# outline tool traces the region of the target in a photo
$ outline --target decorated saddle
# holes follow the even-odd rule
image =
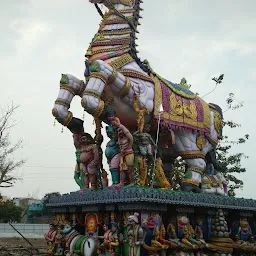
[[[210,107],[205,101],[189,90],[189,87],[185,78],[183,78],[179,84],[173,83],[163,78],[155,72],[153,70],[147,60],[144,60],[143,64],[145,65],[150,72],[151,79],[152,79],[155,85],[154,112],[154,118],[157,119],[159,118],[159,113],[158,111],[161,104],[163,107],[163,111],[161,114],[161,125],[171,129],[183,129],[192,131],[197,132],[210,138]]]
[[[164,112],[161,115],[161,124],[172,129],[176,129],[180,128],[197,132],[210,138],[210,108],[208,104],[194,93],[190,91],[185,78],[182,79],[180,84],[175,84],[168,81],[164,79],[157,75],[151,75],[151,77],[154,81],[155,85],[155,96],[154,117],[158,119],[159,115],[158,110],[160,105],[162,104]]]

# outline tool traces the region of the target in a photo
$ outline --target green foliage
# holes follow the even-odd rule
[[[231,149],[236,145],[240,145],[245,143],[249,138],[249,134],[245,134],[244,136],[239,138],[235,140],[229,140],[229,137],[227,135],[223,137],[223,139],[217,147],[217,155],[218,169],[223,173],[225,178],[229,181],[229,196],[235,196],[235,190],[243,188],[243,181],[238,179],[235,175],[237,173],[243,173],[247,170],[242,167],[242,160],[248,158],[244,153],[230,153]],[[236,110],[243,106],[242,102],[238,103],[234,103],[234,94],[230,93],[226,101],[228,108],[227,110]],[[236,123],[232,120],[228,120],[223,122],[226,127],[233,129],[237,128],[242,126]]]
[[[221,84],[223,80],[224,76],[224,74],[222,74],[217,78],[215,77],[211,79],[217,83],[215,84]]]
[[[170,175],[169,180],[174,191],[175,190],[179,190],[181,182],[182,182],[185,172],[185,167],[186,165],[184,159],[183,161],[181,157],[179,157],[175,159],[172,170],[170,173]]]
[[[13,203],[9,201],[8,202],[0,203],[0,222],[5,223],[9,222],[10,221],[15,221],[20,222],[21,218],[21,215],[23,210],[21,207],[17,206]]]

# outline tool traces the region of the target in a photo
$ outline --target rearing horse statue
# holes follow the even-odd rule
[[[158,118],[160,118],[160,134],[168,134],[168,139],[158,145],[165,153],[171,148],[172,155],[181,156],[186,162],[187,168],[182,185],[182,190],[200,192],[201,177],[206,165],[205,157],[207,153],[215,148],[221,135],[222,125],[222,113],[221,108],[214,104],[208,104],[196,94],[190,91],[186,79],[183,78],[179,84],[168,81],[153,71],[147,61],[142,61],[138,59],[135,40],[141,12],[141,0],[89,0],[93,4],[102,3],[109,9],[104,15],[98,30],[90,44],[86,54],[85,83],[69,74],[63,75],[60,82],[60,91],[52,113],[61,124],[69,128],[74,133],[82,123],[69,112],[70,103],[76,94],[82,98],[81,103],[85,111],[107,123],[109,122],[105,117],[106,110],[110,107],[115,110],[117,116],[123,124],[131,130],[136,131],[136,112],[133,107],[134,97],[138,95],[140,108],[146,108],[148,112],[145,117],[145,122],[151,124],[151,132],[156,133]],[[163,111],[159,113],[160,106],[164,107]]]

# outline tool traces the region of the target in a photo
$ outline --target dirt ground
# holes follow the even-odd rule
[[[24,255],[24,256],[29,255],[46,255],[46,241],[43,239],[36,239],[34,238],[28,239],[32,245],[33,243],[34,248],[38,249],[38,251],[34,250],[24,239],[20,238],[0,238],[0,256],[9,255],[9,256],[13,256]]]

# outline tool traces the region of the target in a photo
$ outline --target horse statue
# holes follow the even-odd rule
[[[97,243],[95,239],[91,237],[88,238],[84,236],[79,234],[69,223],[67,224],[66,224],[62,230],[62,231],[65,236],[66,246],[70,250],[64,254],[68,256],[81,255],[92,256],[96,255],[97,251]]]
[[[140,109],[147,109],[145,116],[145,124],[151,124],[151,133],[155,134],[160,122],[160,134],[168,134],[170,145],[158,143],[159,149],[165,152],[168,146],[173,148],[176,156],[180,156],[185,160],[188,167],[181,188],[185,191],[201,192],[200,186],[202,175],[206,165],[205,157],[208,152],[215,148],[222,135],[222,111],[220,107],[214,104],[208,104],[196,94],[192,92],[184,77],[179,84],[168,81],[153,71],[147,60],[141,61],[137,55],[135,40],[140,17],[142,0],[89,0],[94,4],[102,3],[110,10],[103,15],[98,7],[98,11],[103,16],[99,29],[92,40],[86,53],[85,82],[69,74],[63,74],[60,83],[60,90],[52,112],[53,116],[63,125],[73,132],[78,129],[81,123],[69,110],[71,102],[74,96],[80,96],[82,107],[90,114],[109,124],[106,114],[109,108],[113,109],[123,125],[133,132],[136,130],[136,112],[133,106],[134,100],[137,96]]]
[[[214,168],[215,167],[211,164],[208,165],[207,174],[203,174],[201,188],[204,193],[222,195],[228,195],[227,186],[228,182],[225,178],[223,174],[223,173],[215,171]]]

